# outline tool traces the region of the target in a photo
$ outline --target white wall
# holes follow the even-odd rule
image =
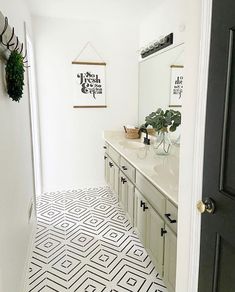
[[[172,32],[174,33],[174,44],[178,44],[185,41],[185,30],[183,30],[185,23],[186,25],[187,9],[186,11],[187,5],[187,0],[162,0],[160,5],[155,9],[141,22],[140,29],[140,48],[155,40],[158,40],[160,36],[164,36]]]
[[[36,46],[36,55],[39,91],[42,149],[43,171],[43,191],[72,188],[87,185],[103,184],[103,147],[102,133],[103,129],[121,129],[123,124],[137,124],[138,76],[138,28],[130,23],[101,22],[83,21],[38,17],[34,16],[33,23]],[[82,48],[89,40],[107,64],[106,79],[107,109],[73,109],[73,85],[71,76],[72,68],[71,62],[76,58]]]
[[[0,63],[0,133],[1,140],[0,145],[0,245],[0,291],[13,292],[23,292],[22,285],[24,271],[31,231],[32,226],[28,224],[28,206],[33,194],[33,183],[30,130],[29,109],[29,104],[27,90],[27,85],[24,89],[24,95],[19,103],[14,102],[7,96],[5,88],[5,75],[4,77],[5,63],[1,58]],[[30,27],[30,19],[28,11],[24,1],[20,0],[14,0],[2,1],[0,7],[2,13],[9,18],[9,23],[15,27],[15,31],[24,42],[23,23],[26,20]]]

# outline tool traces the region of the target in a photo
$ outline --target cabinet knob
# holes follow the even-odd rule
[[[122,166],[123,171],[124,170],[127,170],[127,167],[126,166]]]
[[[145,203],[141,200],[140,203],[140,207],[142,208],[143,207]]]
[[[174,219],[171,219],[171,215],[172,214],[169,213],[165,214],[165,216],[171,224],[178,222]]]
[[[124,185],[127,181],[125,178],[123,178],[122,182]]]
[[[107,156],[104,156],[104,159],[107,159]]]
[[[113,167],[113,163],[109,162],[110,169],[111,168]]]
[[[161,237],[165,236],[163,235],[167,233],[167,231],[163,228],[161,228]]]
[[[107,149],[107,146],[103,146],[104,149]]]

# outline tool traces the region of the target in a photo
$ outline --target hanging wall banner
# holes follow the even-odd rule
[[[177,107],[182,106],[183,87],[184,78],[183,73],[184,67],[180,65],[172,65],[171,68],[171,85],[170,98],[170,102],[169,106],[174,107],[174,106]]]
[[[106,63],[90,62],[73,62],[73,72],[74,94],[74,108],[79,107],[83,108],[90,107],[106,107],[105,85],[105,75]]]

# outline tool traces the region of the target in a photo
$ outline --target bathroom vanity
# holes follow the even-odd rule
[[[152,145],[144,145],[141,139],[130,140],[125,138],[124,133],[111,131],[106,131],[104,134],[105,145],[104,146],[105,151],[104,156],[105,179],[118,198],[120,206],[122,207],[131,223],[135,227],[140,239],[148,252],[160,275],[164,280],[169,292],[175,291],[176,266],[177,236],[177,206],[178,192],[179,160],[179,147],[173,145],[171,155],[165,156],[156,155]]]

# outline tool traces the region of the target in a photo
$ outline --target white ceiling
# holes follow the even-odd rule
[[[163,2],[165,0],[27,0],[30,10],[33,15],[37,15],[51,17],[65,18],[85,20],[100,20],[133,21],[138,22],[150,12]]]

